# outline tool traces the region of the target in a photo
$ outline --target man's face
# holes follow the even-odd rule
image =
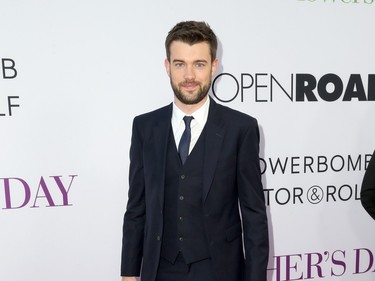
[[[211,83],[211,79],[217,68],[217,58],[212,62],[208,43],[203,42],[192,45],[179,41],[174,41],[170,46],[170,61],[165,60],[165,66],[171,82],[171,85],[178,103],[179,102],[186,105],[194,105],[204,101],[208,93]]]

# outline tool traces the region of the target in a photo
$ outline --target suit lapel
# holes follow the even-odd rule
[[[165,174],[166,162],[167,152],[167,148],[169,137],[171,124],[172,104],[167,106],[158,120],[153,130],[154,155],[155,155],[154,163],[154,167],[157,174],[160,175],[158,184],[156,185],[160,188],[160,192],[158,192],[159,200],[160,204],[160,208],[162,208],[164,203],[164,196]]]
[[[211,98],[210,103],[209,113],[206,125],[206,129],[205,150],[204,159],[203,198],[204,203],[209,192],[214,175],[219,157],[224,136],[225,130],[219,120],[219,116],[217,114],[217,105]]]

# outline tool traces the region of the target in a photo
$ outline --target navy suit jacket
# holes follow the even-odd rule
[[[202,199],[205,232],[208,240],[211,257],[218,281],[266,281],[266,271],[268,259],[268,229],[259,162],[259,131],[256,119],[242,113],[218,104],[211,99],[208,118],[205,127],[206,131]],[[160,255],[163,227],[164,183],[168,139],[171,128],[172,104],[154,111],[138,116],[134,119],[130,152],[129,187],[127,209],[124,216],[121,276],[138,276],[141,271],[142,281],[155,281]]]

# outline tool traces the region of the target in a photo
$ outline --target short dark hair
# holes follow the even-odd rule
[[[216,59],[217,45],[218,45],[216,35],[207,23],[203,22],[191,21],[184,21],[175,25],[169,32],[166,38],[165,43],[166,53],[168,61],[170,60],[170,46],[173,41],[180,41],[192,45],[197,43],[206,42],[209,44],[211,57],[211,61],[214,61]]]

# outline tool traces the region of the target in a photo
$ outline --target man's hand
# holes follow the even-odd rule
[[[138,281],[137,277],[130,277],[126,276],[125,278],[123,275],[122,280],[123,281]]]

